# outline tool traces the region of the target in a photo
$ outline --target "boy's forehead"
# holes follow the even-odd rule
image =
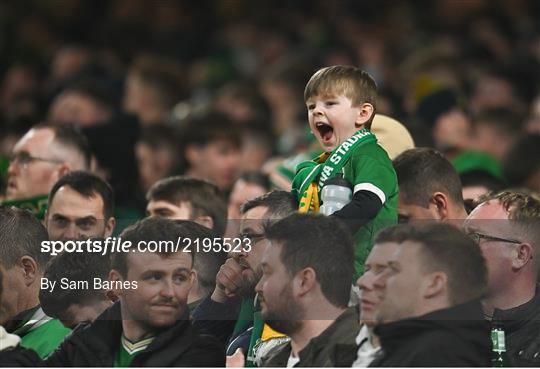
[[[313,96],[308,97],[306,101],[310,101],[324,99],[336,98],[342,96],[344,96],[344,94],[337,91],[338,90],[335,90],[331,91],[327,91],[321,92]]]

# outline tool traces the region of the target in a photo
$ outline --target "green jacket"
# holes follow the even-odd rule
[[[47,316],[40,307],[36,307],[25,312],[20,315],[22,318],[17,326],[11,333],[18,335],[21,339],[21,346],[33,349],[43,360],[52,352],[62,343],[64,339],[72,330],[64,327],[60,321]]]
[[[357,356],[357,352],[356,337],[359,331],[359,320],[358,309],[356,306],[349,308],[343,313],[324,331],[318,336],[310,340],[308,344],[299,354],[300,361],[294,367],[350,367]],[[291,344],[288,342],[277,347],[266,357],[262,358],[262,367],[286,367],[291,353]]]

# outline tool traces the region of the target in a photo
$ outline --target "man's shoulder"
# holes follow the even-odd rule
[[[258,363],[260,367],[283,367],[287,366],[287,363],[291,353],[291,345],[290,341],[284,341],[275,346],[270,350],[266,353],[260,355],[260,363]]]
[[[213,336],[202,334],[187,320],[179,320],[176,325],[156,336],[150,345],[134,360],[134,365],[139,366],[190,366],[194,367],[207,366],[212,367],[225,365],[225,349],[223,344]]]
[[[38,353],[41,358],[46,357],[59,346],[67,335],[71,332],[70,329],[64,327],[60,321],[56,319],[50,319],[49,321],[30,331],[28,333],[21,337],[21,346],[32,349]]]

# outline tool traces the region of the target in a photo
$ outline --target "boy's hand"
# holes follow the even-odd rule
[[[237,290],[243,285],[242,269],[237,260],[233,258],[228,258],[224,264],[220,268],[216,277],[216,287],[212,295],[212,300],[222,303],[226,302],[227,300],[236,297]]]

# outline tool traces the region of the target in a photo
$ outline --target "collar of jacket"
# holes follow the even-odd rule
[[[529,301],[517,307],[505,310],[495,309],[494,311],[492,320],[501,322],[506,333],[509,334],[520,329],[525,325],[532,321],[536,321],[540,320],[540,287],[537,285],[535,296]]]
[[[80,327],[80,335],[74,335],[74,338],[81,341],[82,345],[91,346],[97,346],[93,348],[89,347],[91,351],[99,353],[101,359],[106,365],[110,366],[109,360],[115,356],[120,344],[120,339],[122,332],[122,319],[120,305],[121,301],[117,301],[114,305],[107,309],[92,323],[88,325]],[[180,335],[189,325],[189,312],[186,305],[184,313],[179,318],[175,325],[164,329],[156,333],[155,338],[149,346],[139,354],[139,356],[159,349],[169,344],[173,338]],[[88,339],[90,335],[92,339]]]
[[[351,331],[352,336],[350,337],[343,333],[345,329],[350,330],[352,321],[358,325],[359,315],[357,306],[347,308],[328,328],[327,328],[318,336],[311,339],[304,349],[299,352],[299,363],[295,366],[320,366],[320,363],[313,363],[311,358],[316,355],[320,349],[332,343],[335,347],[334,354],[332,359],[336,366],[350,366],[356,358],[357,347],[354,343],[359,330]],[[286,367],[291,351],[291,344],[288,342],[280,348],[275,348],[275,354],[269,365],[276,367]],[[348,337],[351,343],[350,345],[346,343]]]
[[[484,319],[482,312],[482,306],[480,300],[476,299],[451,307],[434,311],[419,317],[416,317],[379,325],[375,327],[374,331],[379,337],[382,347],[386,353],[388,353],[403,346],[403,343],[412,338],[419,337],[422,333],[436,329],[444,329],[451,330],[456,332],[461,329],[470,329],[475,330],[481,328],[485,330],[486,336],[489,335],[489,325]]]

